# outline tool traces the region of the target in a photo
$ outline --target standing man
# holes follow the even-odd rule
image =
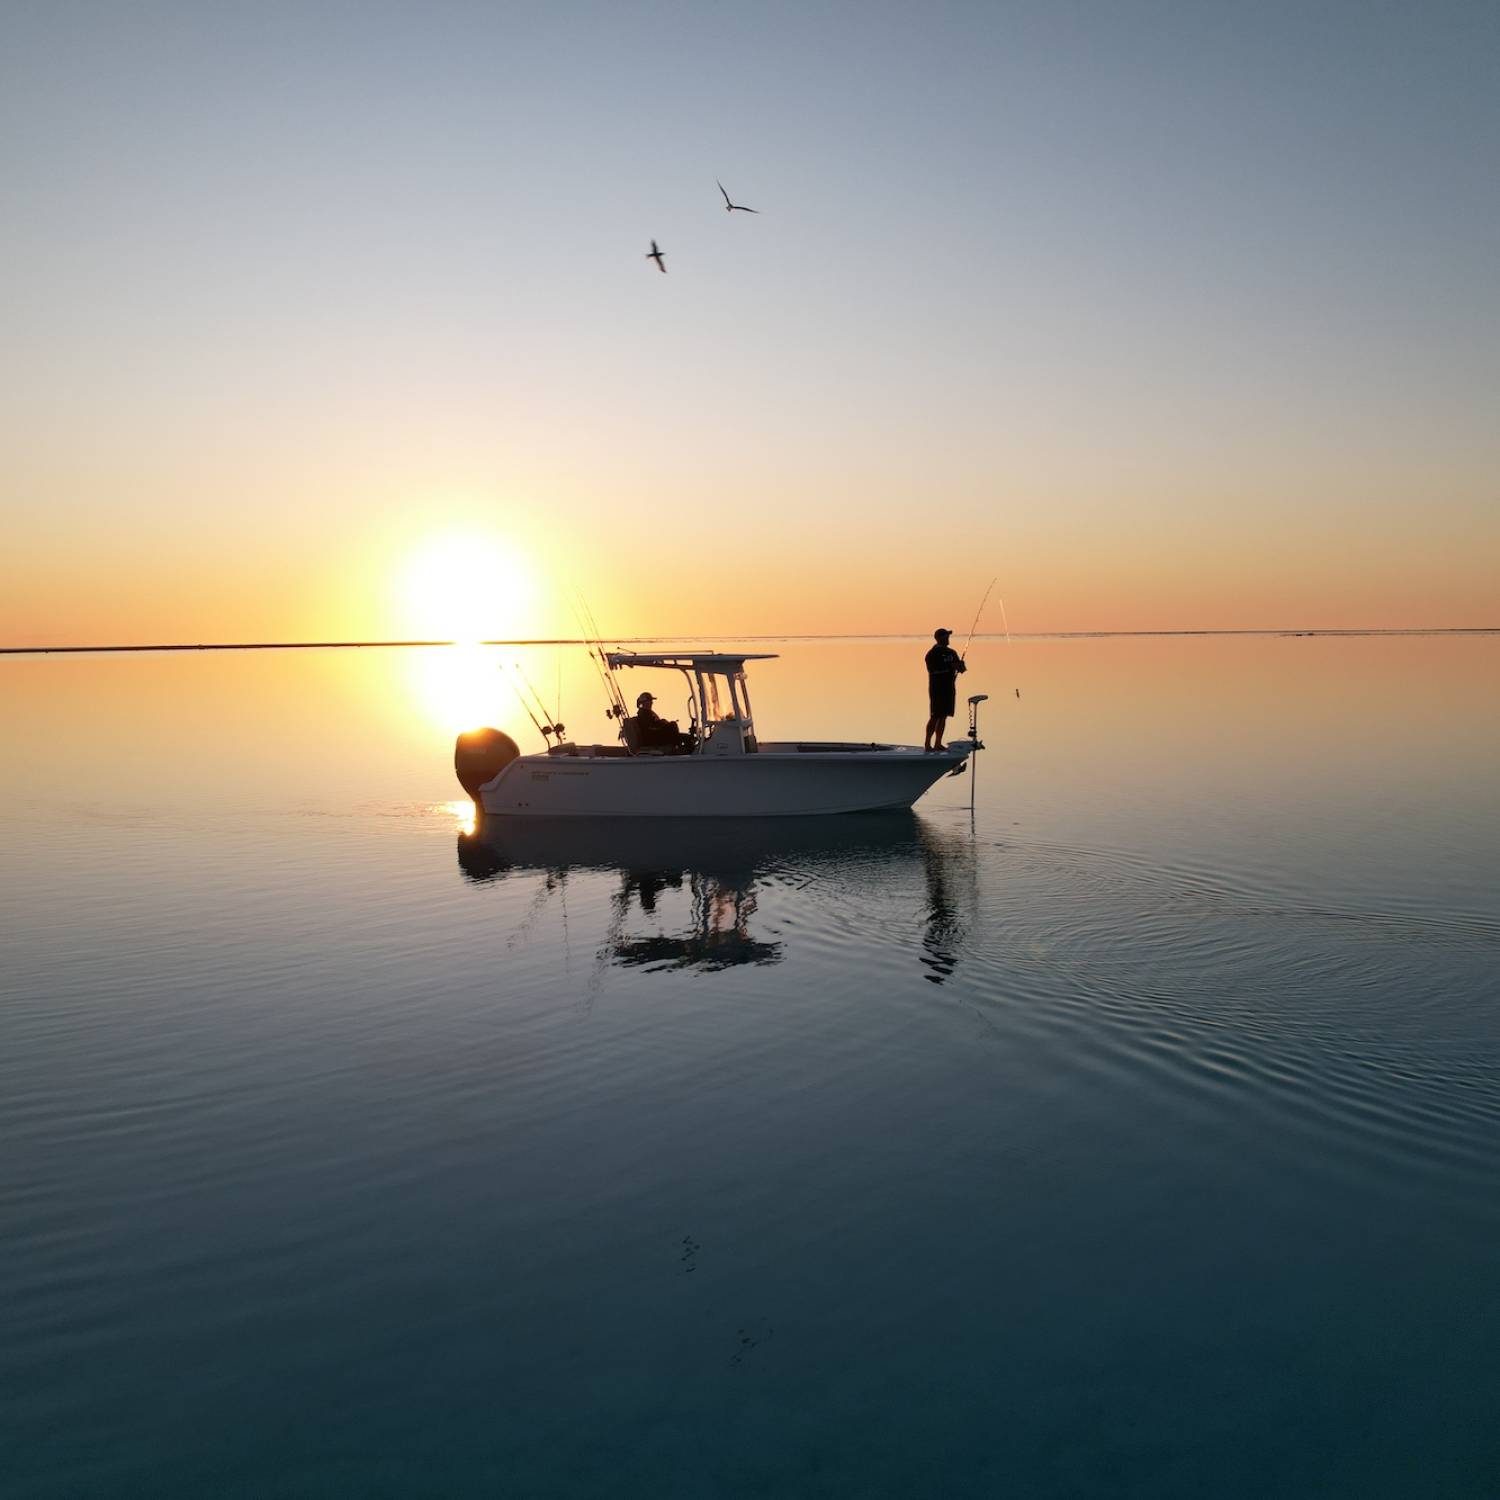
[[[935,645],[926,653],[925,660],[928,676],[930,717],[927,722],[924,740],[924,753],[937,753],[944,748],[943,733],[947,720],[955,711],[956,675],[966,671],[966,665],[961,656],[952,650],[949,643],[952,632],[944,627],[934,631]]]

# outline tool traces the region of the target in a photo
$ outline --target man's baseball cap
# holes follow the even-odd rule
[[[947,628],[939,628],[934,631],[934,638],[949,636],[954,632]]]

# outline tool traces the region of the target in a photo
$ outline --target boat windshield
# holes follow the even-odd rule
[[[751,707],[747,681],[744,672],[731,674],[728,680],[735,710],[740,718],[748,723],[753,723],[753,713]]]
[[[720,672],[699,672],[700,698],[703,707],[702,746],[707,753],[734,754],[753,753],[756,747],[748,687],[743,671]]]
[[[703,701],[707,723],[732,722],[751,722],[752,717],[747,681],[743,672],[722,674],[702,673]]]

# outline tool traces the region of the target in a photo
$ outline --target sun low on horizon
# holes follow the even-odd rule
[[[409,693],[426,721],[451,734],[490,721],[501,713],[505,690],[500,653],[480,643],[533,635],[540,593],[534,560],[500,533],[478,527],[453,527],[425,535],[403,553],[393,567],[389,585],[393,626],[402,639],[452,643],[412,653],[405,665]]]
[[[392,583],[394,621],[404,638],[474,645],[481,641],[515,639],[533,634],[540,594],[534,563],[523,551],[497,533],[472,528],[439,531],[417,542],[398,563]]]

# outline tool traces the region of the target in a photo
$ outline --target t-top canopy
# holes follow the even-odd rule
[[[711,674],[727,674],[741,672],[746,661],[777,659],[777,653],[725,653],[643,654],[631,652],[608,652],[605,659],[612,670],[624,667],[645,667],[692,671]]]

